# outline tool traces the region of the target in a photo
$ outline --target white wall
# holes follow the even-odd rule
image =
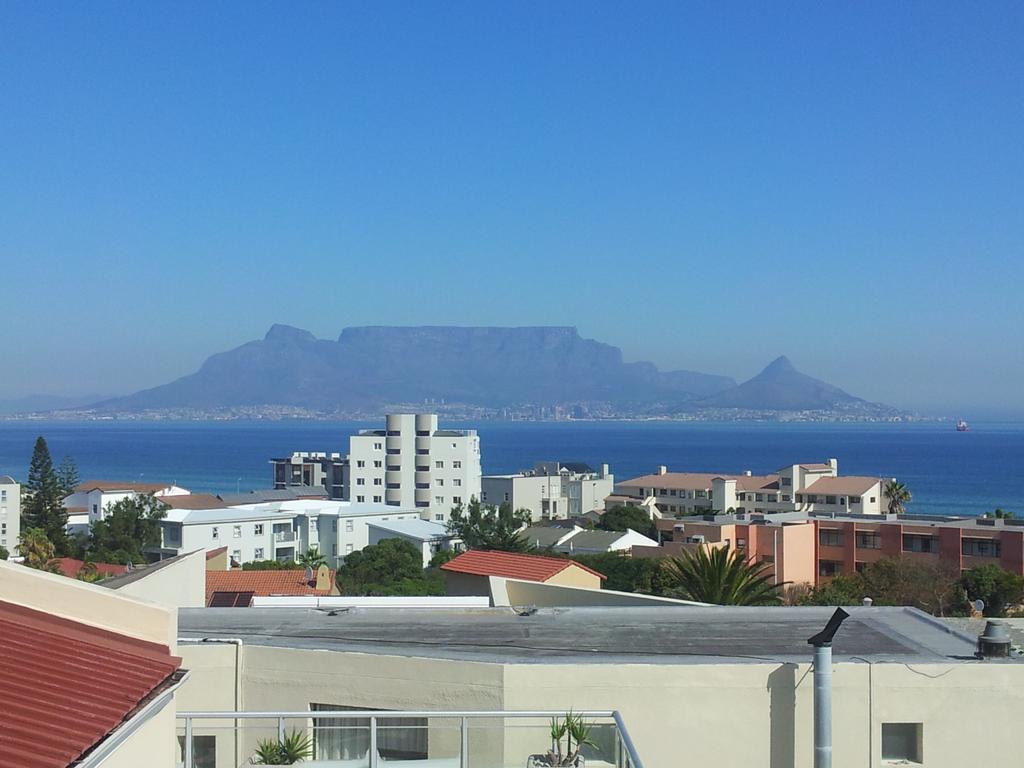
[[[11,554],[15,554],[20,535],[21,501],[21,486],[17,483],[0,485],[0,545],[6,548]]]
[[[174,562],[159,567],[151,572],[143,571],[142,577],[118,587],[115,591],[119,594],[135,597],[177,609],[184,607],[205,607],[206,555],[205,550],[198,550],[183,556]]]

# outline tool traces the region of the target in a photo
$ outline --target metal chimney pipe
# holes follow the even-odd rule
[[[813,663],[814,719],[814,768],[832,768],[832,640],[839,627],[849,614],[841,608],[837,608],[824,629],[806,641],[814,647]]]

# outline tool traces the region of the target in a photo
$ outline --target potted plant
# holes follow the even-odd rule
[[[276,766],[292,765],[307,759],[312,756],[312,744],[309,736],[306,732],[295,729],[285,735],[280,739],[265,739],[257,742],[257,748],[251,760],[253,765]]]
[[[595,746],[590,736],[593,725],[585,721],[582,715],[575,715],[571,710],[562,718],[552,718],[550,729],[551,747],[547,753],[531,755],[527,762],[527,768],[583,768],[585,762],[580,750],[586,745]],[[563,739],[565,747],[563,752]]]

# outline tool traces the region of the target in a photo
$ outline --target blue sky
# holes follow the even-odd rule
[[[193,371],[207,355],[261,336],[273,321],[291,323],[328,338],[358,324],[577,325],[583,335],[622,346],[627,358],[747,378],[778,354],[858,395],[915,408],[1024,411],[1024,247],[1024,64],[1024,7],[1017,3],[513,3],[4,3],[0,9],[0,304],[8,371],[0,379],[0,398],[34,393],[127,392]]]

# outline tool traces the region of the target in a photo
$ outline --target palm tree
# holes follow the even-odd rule
[[[905,484],[899,482],[895,479],[891,479],[884,485],[883,492],[888,500],[888,512],[891,514],[900,514],[904,513],[906,504],[910,502],[912,498],[912,494]]]
[[[54,545],[48,538],[45,531],[40,528],[28,528],[21,532],[19,542],[19,553],[24,559],[25,565],[38,569],[45,569],[54,556]]]
[[[667,558],[664,566],[668,575],[679,584],[672,592],[685,599],[721,605],[765,606],[781,604],[783,600],[781,589],[786,583],[775,583],[767,565],[750,562],[739,551],[721,547],[710,550],[701,547],[692,552],[684,551],[682,557]]]
[[[299,555],[297,561],[301,566],[310,568],[316,571],[320,566],[328,564],[326,558],[322,555],[317,547],[311,547],[303,554]]]

